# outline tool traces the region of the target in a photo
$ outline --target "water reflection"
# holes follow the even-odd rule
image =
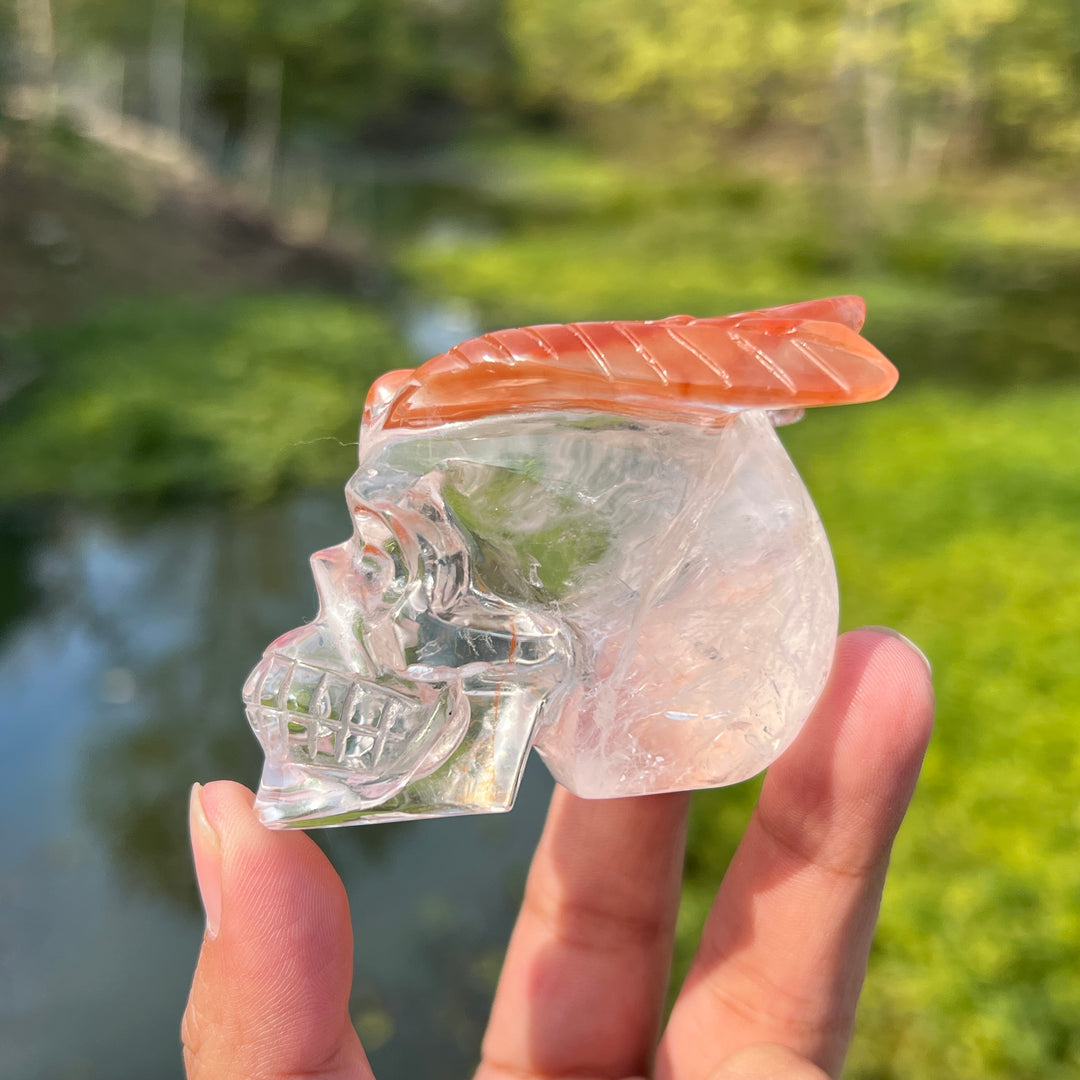
[[[0,924],[0,1076],[180,1076],[176,1029],[200,933],[185,830],[186,800],[192,780],[226,776],[254,784],[260,759],[239,705],[239,685],[268,640],[314,613],[314,593],[305,563],[309,552],[343,538],[348,525],[343,499],[334,491],[247,512],[211,508],[142,520],[68,511],[35,530],[8,528],[0,540],[0,581],[11,582],[7,633],[0,638],[0,682],[8,758],[0,801],[0,899],[11,916]],[[341,830],[319,835],[350,889],[359,957],[352,1013],[371,1044],[373,1064],[387,1075],[462,1076],[474,1059],[491,990],[551,784],[542,769],[531,769],[514,815]],[[65,1017],[65,1039],[50,1037],[58,1011]]]
[[[34,542],[34,530],[30,522],[23,516],[6,515],[0,512],[0,643],[5,637],[7,632],[20,618],[24,618],[37,599],[30,568]]]

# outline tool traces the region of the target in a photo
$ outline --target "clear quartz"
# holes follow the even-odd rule
[[[321,604],[317,620],[274,641],[244,687],[248,717],[267,755],[257,806],[266,824],[309,826],[509,810],[530,748],[535,745],[557,780],[581,797],[606,798],[735,783],[763,770],[792,741],[822,690],[832,658],[838,615],[837,585],[827,540],[810,498],[764,411],[747,410],[717,428],[574,411],[502,416],[426,429],[363,432],[359,468],[345,488],[354,530],[347,542],[311,557]]]

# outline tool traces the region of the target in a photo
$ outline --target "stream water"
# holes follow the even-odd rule
[[[17,598],[9,587],[0,640],[0,665],[7,764],[0,792],[0,905],[8,915],[0,924],[0,1074],[9,1079],[182,1076],[177,1029],[202,929],[185,836],[186,796],[192,781],[226,776],[254,783],[260,758],[239,704],[239,686],[267,640],[313,614],[314,593],[305,571],[308,552],[342,538],[348,521],[340,493],[308,494],[250,512],[216,509],[159,514],[146,521],[67,511],[46,520],[9,522],[0,541],[3,581],[28,583]],[[474,1059],[494,978],[552,783],[535,762],[511,815],[338,830],[318,835],[349,887],[358,946],[353,1016],[368,1039],[373,1064],[389,1076],[462,1077]]]
[[[345,539],[350,523],[341,491],[309,492],[253,510],[223,506],[155,512],[139,517],[61,508],[47,514],[0,517],[0,729],[8,755],[0,792],[0,1028],[0,1075],[9,1080],[125,1080],[182,1077],[178,1027],[203,927],[186,837],[186,806],[191,782],[228,776],[254,786],[262,759],[239,702],[242,681],[270,639],[314,616],[315,596],[306,564],[311,551]],[[333,830],[315,834],[344,878],[352,906],[356,944],[352,1014],[379,1075],[458,1080],[474,1065],[495,980],[553,783],[542,766],[532,761],[513,814]],[[407,314],[407,331],[419,355],[431,354],[474,331],[461,308],[416,308]]]

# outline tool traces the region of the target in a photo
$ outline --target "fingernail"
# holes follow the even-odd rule
[[[220,838],[207,818],[201,798],[202,786],[197,783],[192,787],[189,811],[189,823],[196,878],[206,918],[206,930],[209,938],[216,938],[220,927],[222,899],[221,851]]]
[[[933,668],[929,659],[923,650],[910,639],[903,634],[891,627],[874,625],[862,628],[887,635],[903,642],[919,656],[925,665],[929,674],[932,676],[933,672]]]

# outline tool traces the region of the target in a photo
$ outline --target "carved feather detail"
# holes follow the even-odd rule
[[[886,396],[898,379],[895,367],[859,334],[865,308],[858,297],[839,297],[715,318],[676,316],[658,320],[552,324],[498,331],[465,341],[413,370],[387,373],[373,385],[365,412],[366,421],[381,427],[422,427],[504,413],[562,409],[596,410],[627,415],[716,423],[738,408],[799,409],[808,406],[862,402]]]

